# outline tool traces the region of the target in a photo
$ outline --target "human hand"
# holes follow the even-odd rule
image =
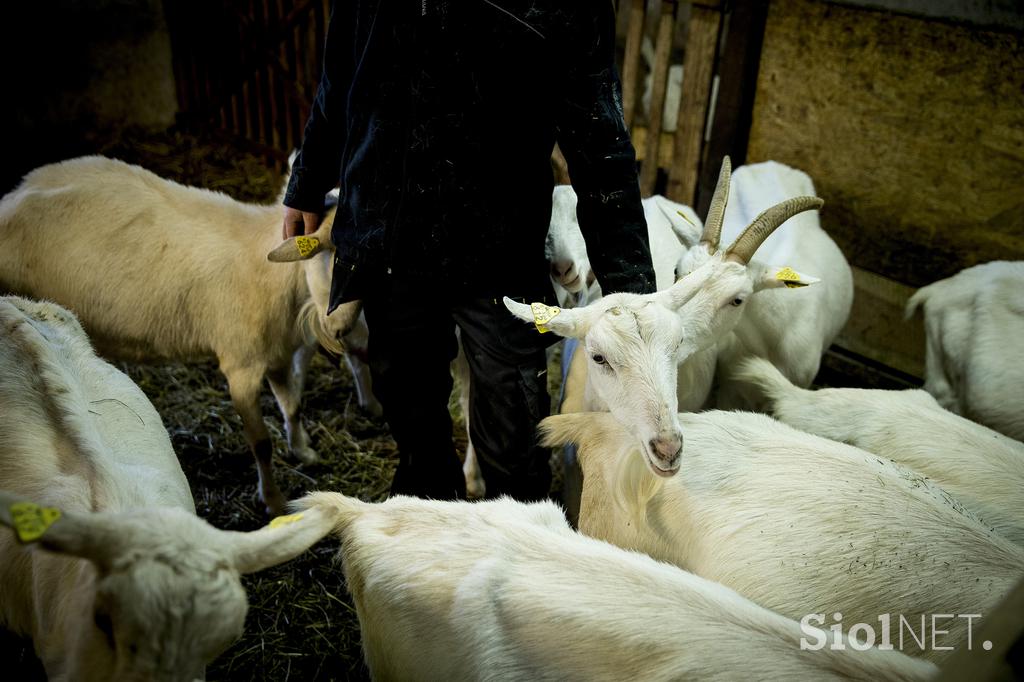
[[[321,221],[321,215],[318,213],[301,211],[290,207],[285,207],[283,225],[283,239],[286,240],[292,237],[303,235],[310,235],[314,233],[318,227]]]

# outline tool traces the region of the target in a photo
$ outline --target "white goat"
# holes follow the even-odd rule
[[[765,290],[749,300],[743,315],[730,334],[718,341],[718,368],[734,367],[743,357],[756,356],[767,358],[798,386],[809,386],[818,372],[822,355],[845,324],[852,304],[853,284],[851,269],[840,249],[821,227],[818,212],[808,211],[795,216],[769,235],[757,250],[757,262],[784,263],[808,275],[816,286]],[[804,172],[770,161],[739,167],[733,176],[719,239],[732,240],[765,209],[792,196],[816,194],[813,182]],[[711,257],[713,252],[704,242],[717,243],[711,234],[700,236],[700,229],[684,221],[672,221],[680,240],[689,247],[676,270],[683,277]],[[736,384],[717,392],[714,403],[721,409],[750,408],[750,402]]]
[[[203,676],[203,667],[241,634],[248,603],[238,576],[291,559],[324,535],[335,521],[318,509],[286,525],[247,533],[219,531],[196,517],[189,488],[159,416],[140,389],[129,378],[96,356],[74,315],[54,304],[0,297],[0,508],[0,524],[15,527],[22,542],[36,543],[46,552],[19,545],[12,533],[0,533],[0,624],[18,634],[30,637],[51,681],[190,681]]]
[[[558,185],[553,189],[552,214],[546,241],[546,253],[551,265],[551,278],[560,306],[575,307],[601,298],[602,292],[591,268],[585,242],[576,217],[577,196],[570,185]],[[659,194],[642,200],[655,272],[659,289],[668,288],[675,280],[674,271],[683,250],[671,224],[672,220],[684,220],[699,226],[700,220],[690,207],[670,201]],[[485,490],[485,484],[481,475],[472,442],[469,441],[463,467],[467,482],[467,491],[470,497],[483,497]],[[461,389],[460,400],[468,429],[468,367],[461,353],[453,364],[453,372]],[[699,365],[704,369],[709,387],[714,367],[714,350],[697,353],[705,360]]]
[[[755,385],[767,400],[767,411],[781,421],[799,430],[852,445],[892,460],[926,476],[961,501],[1001,535],[1024,547],[1024,444],[943,409],[930,394],[920,390],[898,391],[834,388],[811,391],[795,387],[771,364],[761,358],[750,358],[740,365],[732,378]]]
[[[576,215],[577,197],[571,185],[558,185],[553,189],[552,214],[546,241],[546,254],[551,266],[551,279],[560,304],[564,307],[578,307],[601,297],[601,288],[592,270],[584,239]],[[681,220],[690,223],[700,230],[700,220],[690,207],[672,201],[659,194],[642,200],[658,290],[666,288],[675,282],[675,268],[684,250],[675,235],[677,230],[672,223]]]
[[[756,605],[723,586],[650,559],[574,533],[557,507],[550,503],[520,504],[507,499],[474,503],[455,503],[396,497],[380,504],[368,504],[333,493],[316,493],[298,502],[299,507],[327,509],[336,515],[347,582],[359,615],[365,659],[375,680],[573,680],[894,679],[928,679],[937,669],[893,651],[855,651],[849,639],[831,640],[847,650],[801,651],[801,625]]]
[[[882,614],[904,615],[911,624],[936,614],[952,614],[938,624],[949,633],[932,641],[940,647],[966,644],[969,623],[958,614],[987,615],[1024,574],[1024,550],[993,532],[949,494],[920,475],[864,451],[795,430],[768,417],[750,413],[715,411],[680,415],[688,438],[686,465],[671,479],[652,476],[637,453],[634,437],[607,413],[561,415],[548,418],[541,427],[548,445],[576,442],[585,475],[579,527],[582,532],[675,564],[731,588],[760,605],[797,620],[816,612],[849,624],[878,622]],[[939,661],[947,652],[926,643],[922,652],[907,641],[906,652]]]
[[[755,250],[783,221],[800,212],[820,207],[822,201],[815,197],[800,197],[782,202],[757,217],[726,251],[717,249],[729,186],[729,165],[726,159],[700,243],[689,252],[693,261],[702,261],[668,289],[646,295],[620,293],[607,296],[583,308],[564,310],[521,304],[505,298],[505,304],[520,320],[537,322],[560,336],[583,339],[586,375],[583,401],[587,410],[611,411],[621,423],[628,425],[642,445],[654,473],[672,475],[681,462],[682,436],[677,414],[680,409],[699,409],[711,387],[715,345],[733,331],[742,319],[744,305],[750,296],[765,289],[801,286],[818,280],[785,267],[770,267],[750,260]]]
[[[173,183],[141,168],[101,157],[85,157],[41,167],[27,175],[21,185],[0,200],[0,290],[53,300],[76,312],[102,355],[125,360],[187,360],[216,357],[226,377],[234,406],[241,416],[246,440],[257,461],[260,497],[272,513],[280,513],[284,501],[273,476],[270,438],[259,407],[259,394],[266,375],[284,416],[289,450],[304,463],[318,460],[298,414],[306,369],[318,341],[332,351],[343,352],[342,337],[359,315],[359,304],[349,304],[326,316],[332,262],[329,253],[309,260],[306,265],[280,265],[267,262],[267,253],[280,242],[281,212],[279,205],[260,206],[238,202],[222,194]],[[333,210],[324,219],[327,226],[333,224]],[[367,388],[360,395],[373,397]]]
[[[598,295],[594,274],[591,268],[584,239],[576,218],[577,197],[571,185],[555,185],[552,196],[552,213],[545,245],[545,253],[551,268],[550,276],[560,305],[564,307],[573,307],[584,304]]]
[[[947,409],[992,428],[1020,441],[1024,441],[1024,373],[1020,341],[1024,336],[1024,262],[996,261],[968,268],[953,276],[922,288],[910,298],[906,310],[908,319],[919,308],[923,308],[926,332],[926,381],[924,387]]]

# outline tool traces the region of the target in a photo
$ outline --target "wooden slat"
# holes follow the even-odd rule
[[[280,68],[277,50],[273,49],[275,43],[268,43],[268,63],[267,78],[268,92],[270,96],[270,145],[277,149],[283,149],[282,133],[284,121],[284,109],[285,97],[283,91],[283,83],[280,83],[276,77],[276,69]],[[262,0],[264,8],[264,18],[267,26],[275,26],[279,19],[275,0]]]
[[[294,125],[293,120],[295,107],[293,101],[285,94],[281,101],[281,119],[280,123],[281,135],[280,149],[289,150],[296,146],[293,135]],[[277,57],[283,66],[289,77],[293,77],[293,73],[288,61],[290,56],[289,52],[290,32],[286,32],[284,39],[278,43]],[[275,0],[277,16],[285,16],[285,10],[283,0]]]
[[[659,156],[658,149],[663,122],[664,105],[666,92],[669,61],[672,45],[673,27],[676,5],[675,0],[662,0],[655,46],[654,64],[652,70],[652,91],[648,124],[647,149],[641,171],[640,180],[641,196],[648,196],[653,193],[656,182]]]
[[[617,44],[621,44],[628,31],[629,20],[630,16],[630,0],[617,0],[616,5],[616,28]]]
[[[172,66],[175,83],[177,101],[179,110],[187,111],[187,98],[184,60],[179,56],[184,49],[181,43],[180,32],[174,30],[179,23],[177,8],[174,4],[165,8],[170,37],[172,53]]]
[[[721,15],[718,10],[695,5],[691,9],[688,25],[684,61],[684,71],[677,126],[673,142],[673,160],[669,170],[667,196],[675,201],[693,206],[698,181],[706,121],[710,99],[716,50],[719,38]]]
[[[638,88],[639,68],[644,21],[644,0],[632,0],[630,7],[629,27],[626,40],[622,72],[623,108],[626,126],[628,130],[632,125],[636,104]]]
[[[922,321],[919,316],[911,320],[903,320],[906,302],[916,289],[854,266],[854,299],[849,320],[835,341],[835,345],[916,377],[923,377],[924,363],[925,334]]]
[[[767,4],[761,0],[734,0],[728,23],[717,71],[719,78],[717,101],[712,104],[711,136],[705,145],[703,154],[696,198],[693,205],[699,215],[704,215],[709,205],[723,157],[730,154],[734,168],[745,163],[757,76],[757,72],[767,15]]]

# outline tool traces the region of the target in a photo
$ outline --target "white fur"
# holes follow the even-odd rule
[[[767,397],[767,411],[783,422],[797,429],[858,447],[894,461],[922,474],[955,496],[1004,537],[1024,546],[1024,444],[943,409],[932,396],[921,390],[896,391],[834,388],[809,391],[794,386],[770,363],[757,358],[748,360],[738,368],[735,379],[755,384]]]
[[[912,296],[907,305],[907,317],[911,316],[919,307],[923,308],[926,332],[926,389],[947,409],[992,428],[1020,441],[1024,441],[1024,358],[1021,352],[1021,340],[1024,336],[1024,262],[995,261],[965,269],[956,275],[922,288]]]
[[[585,476],[579,525],[582,532],[675,564],[731,588],[759,604],[797,621],[809,613],[842,614],[843,623],[877,623],[881,614],[901,614],[919,620],[920,614],[988,614],[1024,574],[1024,550],[992,531],[948,493],[916,473],[857,448],[801,433],[766,416],[749,413],[715,411],[680,415],[687,434],[686,456],[677,476],[657,479],[645,468],[629,433],[609,415],[599,413],[553,416],[541,424],[550,446],[576,441]],[[966,644],[966,620],[957,618],[939,645]],[[937,660],[947,652],[930,650],[922,652],[911,642],[903,651]]]
[[[374,680],[650,680],[927,679],[937,672],[930,664],[888,651],[800,651],[800,625],[752,603],[727,588],[643,556],[573,533],[559,509],[551,503],[521,504],[505,498],[491,502],[455,503],[396,497],[374,506],[333,493],[318,493],[299,501],[300,506],[330,509],[338,516],[345,575],[360,621],[364,654]]]
[[[561,307],[571,307],[584,304],[600,294],[592,271],[584,239],[579,227],[576,216],[577,196],[570,185],[555,185],[552,195],[552,213],[545,245],[545,253],[551,267],[550,277]]]
[[[238,575],[281,562],[301,552],[326,533],[335,521],[320,511],[282,528],[240,533],[219,531],[196,517],[190,491],[158,414],[132,380],[96,356],[75,316],[53,304],[3,296],[0,300],[0,511],[0,525],[12,525],[10,504],[25,501],[59,509],[63,514],[39,540],[40,549],[19,545],[11,531],[0,532],[0,625],[30,638],[51,682],[190,680],[203,676],[203,667],[241,633],[248,603]],[[109,621],[109,636],[97,625]]]
[[[75,311],[103,355],[132,360],[190,360],[215,356],[228,381],[233,403],[241,416],[247,442],[257,457],[260,497],[275,514],[284,503],[273,477],[268,434],[258,403],[264,375],[269,380],[285,419],[290,451],[306,463],[318,460],[298,414],[305,372],[317,342],[341,352],[343,336],[359,315],[359,304],[349,304],[325,317],[331,270],[330,254],[324,253],[303,263],[269,263],[266,254],[281,241],[281,207],[244,204],[219,193],[172,183],[141,168],[101,157],[84,157],[39,168],[27,175],[20,186],[0,200],[0,290],[53,300]]]

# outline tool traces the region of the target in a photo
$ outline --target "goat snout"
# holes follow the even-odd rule
[[[579,279],[579,274],[575,264],[571,261],[554,261],[551,266],[554,276],[560,284],[568,288],[578,283]]]
[[[650,440],[649,443],[650,450],[655,459],[655,466],[665,472],[673,472],[678,466],[678,462],[682,446],[682,438],[678,433],[666,436],[659,436]]]

